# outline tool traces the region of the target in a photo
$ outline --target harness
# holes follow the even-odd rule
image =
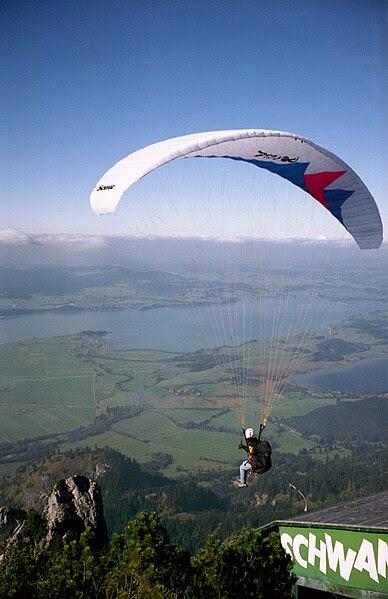
[[[255,454],[257,454],[257,451],[255,445],[251,444],[248,444],[248,458],[251,462],[252,461]]]
[[[246,440],[248,456],[248,462],[251,466],[251,470],[249,474],[261,474],[268,471],[272,465],[271,456],[272,450],[268,441],[260,440],[261,434],[264,428],[261,424],[259,438],[250,439],[246,439],[245,430],[243,429],[245,440]]]
[[[250,464],[253,471],[256,470],[259,465],[259,457],[256,439],[255,441],[248,440],[248,459]]]

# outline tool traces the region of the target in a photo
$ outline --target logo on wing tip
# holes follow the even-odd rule
[[[113,184],[111,185],[100,185],[97,189],[96,191],[106,190],[110,190],[114,188],[116,186]]]

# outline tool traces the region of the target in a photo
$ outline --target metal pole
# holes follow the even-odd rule
[[[307,504],[307,500],[304,494],[291,483],[288,485],[300,494],[304,501],[304,512],[306,512],[308,511]]]

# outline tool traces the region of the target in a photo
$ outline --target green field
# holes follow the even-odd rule
[[[24,343],[9,344],[0,346],[0,427],[0,438],[4,441],[12,441],[69,430],[89,422],[95,417],[97,405],[94,395],[94,382],[95,374],[93,366],[80,360],[74,351],[76,340],[71,337],[34,340]]]
[[[268,346],[254,342],[235,348],[221,348],[216,355],[222,363],[205,365],[211,358],[211,353],[175,354],[166,352],[139,350],[107,352],[102,333],[85,333],[77,335],[0,345],[0,443],[6,444],[41,437],[37,444],[53,443],[60,448],[79,446],[111,446],[142,462],[150,461],[152,454],[160,451],[172,455],[174,462],[165,470],[168,475],[176,475],[178,468],[193,471],[224,468],[238,463],[242,453],[237,449],[240,438],[240,412],[245,426],[259,427],[260,418],[257,397],[260,388],[252,382],[260,380],[257,353],[262,350],[262,363],[269,355]],[[313,439],[304,439],[295,431],[287,430],[278,423],[278,419],[307,414],[317,408],[335,403],[335,397],[319,398],[295,387],[285,386],[272,413],[265,435],[282,451],[296,453],[303,449],[313,452],[317,442]],[[364,360],[384,356],[384,345],[370,332],[381,316],[377,315],[344,323],[335,329],[334,337],[354,343],[367,343],[368,347],[350,357]],[[320,347],[321,339],[307,339],[309,351],[300,353],[298,371],[327,366],[328,362],[310,362],[316,348]],[[244,398],[237,399],[241,381],[233,380],[235,373],[244,372],[250,373],[243,388]],[[95,418],[111,413],[111,421],[101,428],[93,429]],[[82,435],[70,437],[64,433],[89,426]],[[126,411],[132,406],[139,409],[128,416]],[[7,471],[7,463],[3,461],[1,472]],[[109,411],[119,409],[125,410],[119,413]],[[348,359],[337,364],[349,363]]]

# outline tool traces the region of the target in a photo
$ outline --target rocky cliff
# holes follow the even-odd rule
[[[55,538],[65,538],[70,532],[77,537],[88,527],[94,533],[96,545],[101,547],[108,542],[108,534],[104,515],[100,488],[98,484],[83,476],[76,475],[66,479],[62,479],[57,483],[47,499],[41,518],[45,532],[45,537],[33,540],[47,546]],[[23,534],[31,536],[31,532],[28,528],[28,515],[26,511],[2,506],[0,510],[0,543],[6,545],[15,541]]]
[[[64,537],[70,530],[78,536],[88,527],[92,530],[99,545],[104,545],[108,540],[108,535],[104,515],[100,488],[98,484],[83,476],[77,475],[69,478],[60,480],[54,488],[48,499],[43,515],[48,527],[47,542],[49,542],[56,536]]]
[[[0,509],[0,544],[4,544],[8,542],[12,542],[13,539],[16,539],[23,529],[28,514],[23,510],[2,506]]]

